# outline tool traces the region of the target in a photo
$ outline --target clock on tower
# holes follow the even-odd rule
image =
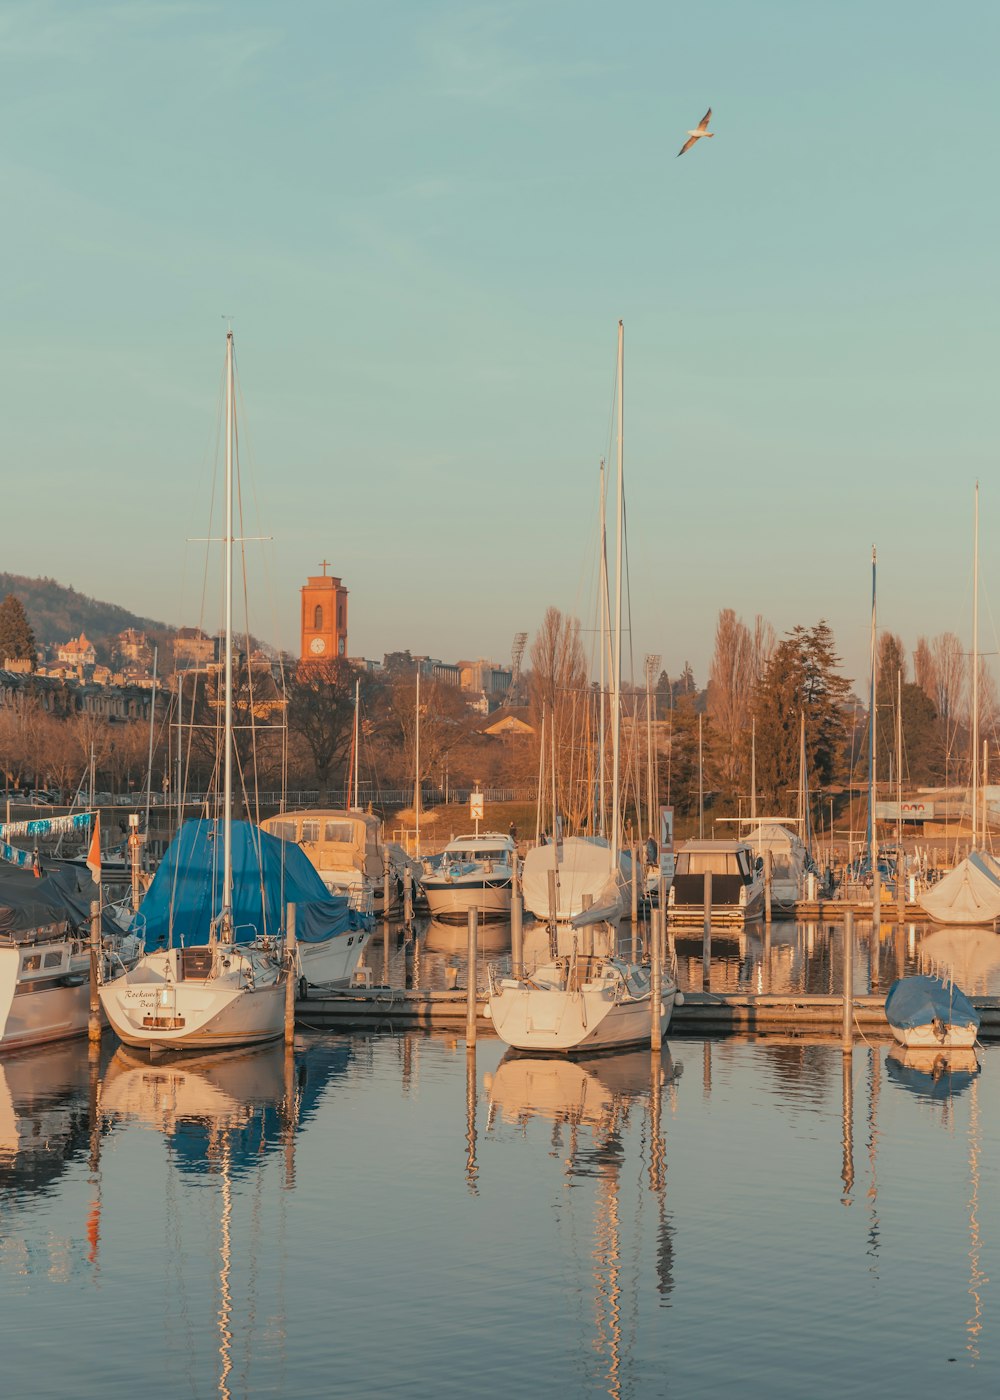
[[[301,590],[301,656],[304,661],[318,661],[347,656],[347,610],[348,590],[344,587],[340,578],[327,575],[328,561],[323,560],[321,576],[310,576],[307,583]]]

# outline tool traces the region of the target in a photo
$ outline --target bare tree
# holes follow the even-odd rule
[[[753,642],[753,679],[755,683],[760,683],[766,673],[776,646],[776,636],[773,626],[759,614],[755,618]]]
[[[931,647],[924,636],[920,636],[913,654],[914,680],[931,702],[936,704],[936,668],[933,653]]]
[[[963,710],[971,670],[968,658],[958,637],[954,633],[946,632],[934,638],[929,645],[934,691],[931,697],[942,725],[946,780],[950,780],[950,772],[956,741],[961,731],[964,718]]]
[[[530,649],[531,670],[529,690],[536,731],[540,734],[543,709],[546,717],[546,751],[554,736],[559,795],[557,799],[573,820],[579,820],[585,802],[573,780],[573,757],[575,748],[582,752],[586,747],[590,726],[589,704],[585,693],[587,686],[587,668],[578,619],[562,613],[558,608],[549,607]]]
[[[720,778],[729,791],[735,791],[742,771],[743,742],[756,675],[757,656],[754,637],[732,609],[722,609],[718,619],[713,657],[710,667],[707,697],[707,712],[720,742],[717,757]]]

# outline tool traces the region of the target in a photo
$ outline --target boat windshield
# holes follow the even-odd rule
[[[744,875],[744,871],[739,863],[737,853],[733,852],[681,852],[678,857],[677,866],[677,874],[703,875],[709,873],[723,875]]]

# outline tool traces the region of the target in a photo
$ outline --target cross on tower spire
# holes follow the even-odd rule
[[[327,561],[324,557],[324,559],[321,563],[324,578],[326,575],[326,571],[330,564],[330,561]]]

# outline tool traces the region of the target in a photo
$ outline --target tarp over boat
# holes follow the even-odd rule
[[[35,878],[31,870],[0,864],[0,935],[9,935],[64,921],[76,929],[88,924],[90,914],[90,902],[98,898],[98,889],[88,870],[66,864],[53,869],[41,878]]]
[[[567,837],[554,844],[535,847],[527,852],[523,865],[522,886],[525,905],[538,920],[549,919],[549,872],[557,869],[557,921],[567,921],[584,912],[585,900],[608,921],[616,922],[623,915],[627,857],[621,855],[616,865],[608,844],[596,838]]]
[[[973,851],[937,883],[919,896],[919,903],[937,923],[962,925],[979,925],[992,922],[1000,917],[1000,865],[985,851]]]
[[[331,895],[311,862],[298,847],[282,841],[249,822],[232,822],[233,914],[236,941],[245,942],[257,936],[276,935],[284,926],[284,906],[296,904],[296,937],[304,943],[318,943],[362,927],[362,918],[350,909],[347,897]],[[185,822],[172,841],[133,920],[133,930],[145,936],[147,949],[163,939],[178,945],[193,946],[208,943],[211,924],[221,908],[223,879],[223,842],[222,821],[202,819]]]
[[[980,1019],[978,1013],[960,989],[953,984],[928,976],[910,976],[899,979],[892,984],[886,996],[885,1014],[890,1025],[906,1030],[929,1025],[936,1020],[948,1025],[978,1027]]]

